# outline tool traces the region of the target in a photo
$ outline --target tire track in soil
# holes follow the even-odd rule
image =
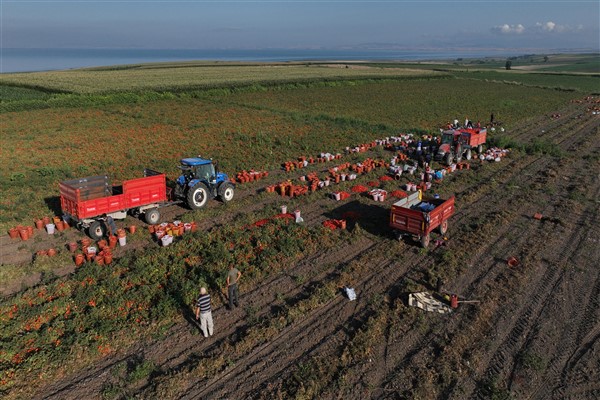
[[[316,274],[311,274],[314,270],[314,265],[328,265],[334,262],[344,265],[364,251],[368,251],[376,245],[367,238],[361,238],[360,242],[339,248],[334,251],[320,252],[301,261],[293,269],[278,274],[267,282],[258,286],[249,293],[240,296],[240,303],[249,304],[253,307],[261,307],[254,316],[259,319],[269,313],[273,303],[273,299],[279,291],[273,288],[285,289],[286,296],[293,300],[288,306],[292,305],[311,294],[314,285],[335,272],[328,268],[319,270]],[[181,358],[187,355],[193,350],[200,350],[189,345],[185,345],[177,356],[167,356],[174,351],[168,346],[162,346],[169,351],[165,354],[154,354],[152,358],[156,358],[160,360],[167,359],[159,368],[169,371],[175,371],[179,370],[182,362]],[[220,317],[219,323],[231,327],[220,332],[219,336],[230,336],[237,330],[245,330],[247,326],[235,322],[240,319],[238,315],[230,317],[231,313],[227,311],[225,306],[215,310],[215,320]],[[295,276],[302,275],[311,276],[308,282],[299,284],[295,283]],[[222,316],[221,312],[227,314]]]
[[[395,389],[389,387],[406,369],[406,365],[412,365],[416,359],[426,359],[437,350],[431,346],[434,341],[442,336],[442,331],[446,335],[452,335],[455,331],[454,327],[458,324],[462,324],[462,319],[456,318],[452,316],[447,317],[435,315],[436,320],[430,321],[434,325],[422,333],[417,333],[412,329],[407,332],[398,332],[386,343],[385,353],[389,355],[387,362],[392,363],[394,367],[387,367],[384,382],[375,383],[371,380],[367,379],[371,385],[379,387],[380,390],[387,391],[395,391]],[[387,348],[390,340],[394,341],[394,346],[393,351],[389,352]],[[401,335],[401,340],[394,340],[400,338]],[[497,237],[501,237],[500,233]],[[388,360],[392,358],[395,360]]]
[[[192,352],[205,351],[213,354],[227,338],[238,330],[244,330],[248,327],[238,321],[243,320],[242,310],[227,311],[225,306],[217,308],[213,311],[215,322],[222,326],[228,326],[229,329],[219,331],[210,342],[198,340],[198,336],[193,336],[191,331],[197,328],[192,328],[189,323],[183,322],[178,324],[170,331],[167,340],[157,340],[152,343],[141,343],[121,357],[87,373],[82,377],[73,380],[66,386],[55,389],[45,389],[45,393],[52,392],[44,398],[53,398],[57,396],[62,399],[67,397],[69,391],[79,391],[83,385],[86,391],[92,389],[89,385],[92,379],[110,378],[106,374],[115,365],[121,362],[133,360],[140,357],[155,361],[156,366],[162,370],[173,371],[181,370],[189,362],[188,358]],[[347,263],[360,253],[373,247],[373,242],[367,238],[360,238],[359,241],[340,248],[334,251],[329,250],[312,255],[298,263],[293,268],[276,275],[247,294],[240,293],[240,300],[242,304],[248,303],[255,307],[261,307],[258,315],[268,314],[273,295],[277,291],[272,288],[290,288],[285,294],[299,297],[309,286],[320,279],[330,271],[324,271],[317,275],[307,283],[301,284],[295,283],[293,276],[303,275],[309,275],[314,265],[319,263],[325,265],[337,262]],[[95,384],[98,393],[104,381]],[[79,398],[80,394],[75,393],[73,399]]]
[[[574,123],[578,120],[577,116],[581,114],[581,105],[568,104],[561,111],[561,117],[557,119],[551,118],[547,115],[542,115],[538,117],[530,119],[520,126],[516,135],[510,134],[514,138],[527,143],[536,138],[542,137],[547,138],[551,138],[555,136],[554,133],[555,132],[565,125]],[[589,117],[593,116],[587,115]]]
[[[509,315],[500,315],[504,319],[515,319],[515,315],[519,315],[515,322],[505,321],[500,320],[496,324],[505,327],[512,328],[508,334],[502,339],[503,343],[499,344],[495,353],[487,367],[486,372],[482,375],[487,376],[500,373],[505,368],[508,357],[506,356],[507,348],[514,348],[518,339],[525,331],[530,324],[533,315],[539,315],[539,309],[544,303],[546,298],[542,299],[543,292],[546,292],[548,287],[555,287],[564,275],[564,270],[556,278],[557,269],[552,267],[545,262],[546,266],[546,273],[542,273],[542,279],[537,282],[529,282],[528,287],[536,286],[529,293],[533,301],[524,305],[517,311],[512,307]],[[543,236],[539,234],[544,232],[544,228],[541,224],[534,228],[524,227],[516,236],[521,239],[515,241],[504,240],[504,245],[499,247],[504,248],[512,247],[514,250],[526,248],[528,254],[535,254],[540,253],[543,247],[552,247],[547,240],[551,240],[553,236],[547,234]],[[545,240],[539,240],[532,244],[528,243],[528,238],[534,236],[542,237]],[[530,232],[535,229],[538,232]]]
[[[286,328],[277,337],[255,353],[244,355],[241,361],[237,363],[233,370],[228,371],[211,382],[197,382],[185,390],[187,398],[212,397],[220,398],[232,395],[244,397],[249,394],[240,390],[257,389],[265,381],[253,382],[252,378],[260,374],[264,376],[275,377],[291,363],[297,365],[318,349],[322,347],[332,347],[330,341],[341,341],[349,334],[347,326],[352,326],[352,321],[364,319],[364,314],[367,310],[360,301],[363,293],[369,293],[371,288],[380,286],[382,277],[378,273],[391,265],[394,260],[384,258],[375,266],[371,266],[366,273],[366,277],[355,278],[355,287],[360,287],[356,304],[349,301],[340,294],[299,321]],[[361,257],[367,259],[372,263],[390,244],[386,242],[380,242]],[[267,357],[277,363],[268,365],[260,360]],[[320,318],[326,315],[335,316],[337,323],[332,323],[329,318]],[[392,268],[400,276],[407,271],[400,268]],[[268,372],[264,370],[256,372],[253,368],[269,368]],[[228,376],[236,370],[239,371],[234,377]],[[235,388],[235,393],[227,393],[227,390]],[[217,388],[225,380],[225,384]],[[298,347],[298,341],[303,345]]]
[[[472,261],[471,264],[474,264]],[[406,360],[403,361],[403,362],[404,363]],[[566,139],[565,138],[565,140],[566,140]],[[403,339],[403,341],[404,341],[404,340]]]
[[[391,289],[389,288],[389,287],[385,289],[387,290]],[[499,236],[503,234],[501,233],[499,233]],[[267,385],[265,384],[261,385],[263,386]],[[468,218],[468,216],[464,217],[467,218]],[[405,275],[403,277],[407,275],[405,273]],[[460,220],[459,221],[460,223]]]
[[[406,277],[412,271],[407,271],[407,273],[402,276],[402,278]],[[463,218],[467,219],[470,216],[465,214]],[[406,344],[406,337],[404,337],[403,340],[403,344]],[[391,290],[391,287],[388,287],[384,289],[387,291]],[[421,339],[415,336],[414,339],[416,340],[418,340]],[[461,222],[461,218],[459,218],[458,220],[459,224]],[[487,202],[484,204],[493,204],[488,202]],[[534,164],[534,162],[529,163],[532,164]],[[454,221],[455,223],[458,221]],[[416,263],[414,264],[418,264],[420,263]],[[513,175],[512,173],[511,176]],[[500,233],[499,236],[501,235]],[[421,347],[423,346],[418,346]]]
[[[500,353],[496,353],[497,360],[492,359],[491,366],[488,366],[486,373],[489,376],[495,374],[499,375],[506,370],[503,354],[508,352],[506,348],[516,350],[511,353],[517,353],[521,348],[516,346],[514,339],[524,334],[526,326],[524,324],[530,325],[531,328],[536,327],[539,320],[544,318],[543,312],[546,307],[553,302],[553,294],[559,285],[564,284],[565,269],[562,269],[559,277],[555,280],[553,271],[552,278],[555,282],[551,289],[544,294],[545,298],[541,303],[543,307],[541,311],[537,313],[538,317],[534,321],[530,321],[532,304],[529,304],[526,312],[520,314],[517,327],[513,328],[513,332],[509,335],[509,339],[500,346]],[[584,212],[576,224],[575,232],[569,236],[567,241],[561,241],[552,246],[547,244],[545,247],[557,249],[569,249],[570,251],[560,257],[564,259],[569,259],[582,250],[583,237],[585,233],[585,229],[583,226],[583,221],[589,217],[590,213]],[[533,297],[533,302],[537,304],[540,300],[539,293],[535,290]],[[548,275],[544,275],[542,282],[542,286],[549,284]],[[480,391],[477,398],[484,397]]]
[[[525,313],[520,313],[516,328],[514,327],[507,340],[500,346],[500,350],[494,356],[487,370],[485,375],[489,376],[495,374],[499,375],[506,370],[505,353],[511,353],[507,348],[514,350],[512,354],[522,349],[516,343],[516,339],[525,333],[528,325],[532,329],[536,327],[538,320],[542,319],[542,312],[552,301],[553,293],[558,286],[564,283],[564,278],[565,272],[563,268],[560,273],[559,277],[555,279],[553,270],[551,276],[554,283],[548,293],[543,293],[544,297],[543,301],[540,300],[540,295],[537,290],[533,292],[533,303],[542,305],[541,311],[532,314],[532,303],[528,304]],[[578,224],[580,227],[575,230],[574,234],[570,235],[567,242],[560,241],[553,246],[540,240],[537,247],[544,247],[552,249],[559,249],[564,248],[571,249],[570,254],[563,254],[562,257],[571,258],[573,254],[577,254],[581,249],[577,243],[582,244],[581,239],[585,232],[582,222],[587,218],[586,213],[583,213]],[[544,275],[541,287],[542,288],[550,283],[548,275]],[[539,315],[534,321],[529,320],[532,315]],[[482,393],[478,392],[476,397],[480,398],[484,397]],[[552,242],[553,236],[550,235],[549,242]],[[501,322],[499,326],[505,326]],[[544,246],[539,245],[544,242]],[[536,251],[529,251],[534,253]]]
[[[484,186],[479,186],[479,193],[474,200],[487,206],[492,203],[496,205],[495,201],[495,197],[491,189]],[[466,211],[462,217],[453,217],[457,219],[453,223],[461,224],[463,218],[467,219],[471,216]],[[510,168],[510,171],[508,171],[509,177],[504,177],[505,180],[508,181],[517,175],[514,168]],[[522,162],[531,165],[536,163],[538,159],[531,161],[524,160],[514,161],[517,163]],[[465,210],[472,209],[480,209],[483,207],[473,207],[465,206]],[[502,232],[498,232],[496,237],[501,237],[505,235],[506,231]],[[501,175],[503,171],[497,171],[492,174],[496,176]],[[402,344],[405,347],[407,343],[406,337],[403,337]],[[489,250],[483,249],[478,253],[485,254]],[[414,337],[413,340],[420,340],[420,338]],[[513,164],[506,165],[507,168]],[[543,166],[539,166],[539,168],[543,168]],[[397,347],[393,350],[397,351]],[[471,203],[472,206],[475,203]],[[414,342],[410,344],[414,345]]]
[[[410,261],[410,263],[419,263],[430,257],[424,255],[419,257],[408,260],[401,259],[397,264],[392,266],[393,261],[384,258],[374,271],[372,266],[369,273],[360,283],[356,283],[355,287],[360,287],[362,292],[370,292],[372,288],[380,292],[382,287],[388,289],[394,284],[389,284],[388,288],[381,280],[388,282],[392,279],[398,280],[405,277],[409,272],[410,265],[400,269],[401,261]],[[323,334],[323,330],[327,328],[319,327],[320,336],[312,340],[318,342],[318,345],[314,346],[308,350],[300,350],[300,354],[290,357],[288,348],[284,348],[281,352],[289,362],[296,365],[302,361],[310,358],[313,353],[322,348],[326,348],[326,353],[329,354],[334,351],[336,342],[343,342],[343,338],[338,338],[345,330],[341,328],[337,329],[332,333]],[[255,363],[252,360],[257,357],[253,355],[243,357],[246,360],[251,359],[243,364],[246,368],[246,372],[256,364],[262,366],[264,364],[259,362]],[[356,314],[364,313],[368,311],[364,307],[357,311],[355,310],[354,315],[349,316],[344,325],[352,325],[352,322],[357,320]],[[274,372],[270,371],[267,375],[276,377],[277,380],[282,380],[278,376],[282,370],[290,367],[287,363]],[[268,386],[271,382],[267,380],[262,382],[258,382],[258,386],[253,393],[257,394],[261,392],[261,388]],[[369,253],[379,254],[381,250],[386,248],[389,245],[384,241],[380,246],[369,251]],[[302,321],[308,321],[309,324],[320,323],[318,316],[311,315]],[[222,380],[227,378],[228,375],[220,377],[213,382],[208,384],[208,387],[214,386]],[[205,392],[194,392],[192,388],[185,391],[195,394],[193,396],[201,396]],[[389,273],[390,269],[399,276],[395,278],[390,278]],[[381,278],[379,273],[387,269],[387,274],[385,278]],[[246,386],[249,381],[245,378],[238,378],[244,382],[242,386]],[[293,336],[295,330],[292,330],[284,337]],[[303,323],[299,325],[302,328],[295,328],[301,330],[305,329]],[[237,385],[232,385],[229,380],[227,385],[235,387]],[[365,255],[364,257],[369,259],[372,263],[373,259]],[[196,385],[206,385],[199,381]],[[291,347],[296,340],[291,340]],[[343,309],[343,299],[340,304]],[[241,394],[239,392],[235,392],[236,396]],[[242,368],[239,364],[235,368]],[[320,316],[321,309],[317,310]],[[305,345],[306,341],[302,341],[302,344]],[[261,371],[264,376],[266,371]],[[222,392],[219,396],[225,396]],[[335,313],[336,309],[330,312]],[[324,324],[329,324],[326,320]],[[271,359],[276,358],[271,355]],[[210,393],[211,396],[216,393]],[[249,367],[247,364],[251,364]],[[258,375],[256,372],[254,375]],[[206,390],[206,388],[200,390]]]
[[[537,399],[552,398],[565,398],[569,393],[571,383],[569,377],[570,373],[599,337],[598,319],[600,302],[600,273],[596,270],[596,277],[592,278],[594,282],[591,291],[585,291],[579,286],[570,289],[576,293],[590,293],[583,298],[585,306],[574,305],[568,312],[572,317],[565,332],[569,332],[566,336],[562,337],[560,343],[556,347],[556,351],[543,381],[533,392],[529,398]],[[584,217],[592,215],[596,227],[600,222],[600,211],[593,205],[583,213]],[[581,254],[585,249],[585,240],[580,240],[567,259],[572,259],[574,254]],[[585,281],[579,284],[584,285],[590,281],[590,277],[586,277]],[[600,195],[600,188],[596,188],[596,196]],[[594,254],[598,255],[599,252],[597,248]],[[580,230],[585,230],[582,225]],[[573,326],[576,327],[572,334]]]
[[[461,284],[457,282],[454,286],[457,292],[461,293],[460,297],[478,297],[478,289],[484,286],[484,282],[493,281],[503,271],[498,268],[498,261],[484,262],[489,258],[493,249],[497,247],[512,247],[519,248],[513,243],[509,243],[507,233],[514,228],[512,223],[521,217],[520,213],[514,213],[510,220],[506,221],[502,230],[498,230],[494,232],[494,236],[488,237],[488,243],[481,246],[477,252],[472,252],[468,265],[489,265],[489,268],[485,268],[473,277],[471,283],[464,282]],[[413,358],[422,357],[427,358],[432,349],[429,345],[434,339],[440,335],[438,330],[434,327],[425,334],[424,337],[416,337],[413,341],[410,352],[402,358],[394,372],[390,374],[393,377],[404,369],[406,364],[412,362]],[[453,336],[457,331],[461,332],[460,325],[464,325],[463,316],[456,318],[451,317],[448,321],[444,321],[443,330],[448,335]],[[493,210],[497,207],[497,203],[489,203],[483,195],[478,202],[468,207],[471,209],[480,209],[477,205],[482,204],[489,204]],[[525,230],[516,236],[521,238],[522,243],[526,241]],[[392,379],[383,382],[381,386],[386,387],[390,384]],[[540,163],[532,162],[527,165],[540,166]],[[508,203],[506,199],[503,198],[496,201]],[[402,342],[403,346],[407,343],[403,336]],[[437,321],[436,325],[440,325],[442,321]],[[498,246],[501,243],[506,244]],[[482,291],[485,292],[485,286]],[[428,344],[424,346],[420,344]]]

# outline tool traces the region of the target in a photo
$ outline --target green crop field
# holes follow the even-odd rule
[[[431,132],[437,130],[455,118],[462,119],[466,117],[484,124],[489,120],[490,113],[494,112],[497,118],[509,126],[537,113],[541,110],[552,110],[564,103],[565,99],[581,97],[581,93],[561,93],[551,90],[539,88],[528,88],[496,82],[484,82],[476,80],[452,79],[425,79],[417,81],[372,83],[337,87],[311,88],[300,90],[278,91],[269,91],[254,93],[242,93],[221,99],[245,105],[250,105],[275,111],[293,112],[318,118],[359,122],[373,126],[383,125],[405,130],[414,128]]]
[[[361,67],[354,65],[348,68],[341,65],[280,65],[242,66],[238,65],[224,66],[195,66],[166,64],[168,65],[151,68],[139,68],[107,70],[102,69],[46,72],[5,74],[0,76],[0,84],[6,84],[45,88],[49,90],[64,91],[83,94],[149,90],[158,91],[177,91],[222,86],[246,85],[257,83],[315,80],[347,79],[387,77],[404,77],[440,74],[439,72],[417,70]]]
[[[500,82],[515,85],[519,85],[560,90],[576,91],[582,93],[600,93],[600,74],[592,75],[586,75],[558,73],[525,72],[521,70],[511,70],[509,71],[484,71],[462,72],[458,71],[453,73],[456,76],[465,79],[469,79]]]

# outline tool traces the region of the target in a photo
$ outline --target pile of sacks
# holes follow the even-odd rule
[[[479,156],[480,160],[482,160],[500,162],[502,158],[508,154],[509,150],[510,149],[503,149],[495,147],[489,149],[484,153]]]

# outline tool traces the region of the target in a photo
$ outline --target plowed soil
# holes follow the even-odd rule
[[[514,152],[498,163],[471,161],[472,169],[459,172],[444,183],[456,196],[457,212],[450,222],[449,239],[422,251],[412,240],[397,241],[386,226],[391,200],[367,207],[351,198],[332,212],[326,210],[332,199],[322,198],[303,205],[302,214],[306,224],[317,224],[350,210],[361,213],[351,240],[310,255],[254,287],[241,286],[241,307],[229,310],[222,306],[214,310],[215,335],[206,339],[199,335],[195,321],[185,315],[163,338],[143,341],[37,391],[37,398],[62,399],[103,398],[111,387],[119,387],[116,397],[165,398],[368,398],[486,399],[491,398],[550,399],[588,399],[600,397],[600,116],[585,112],[585,104],[568,104],[556,119],[540,115],[508,133],[524,144],[541,138],[563,150],[559,157],[541,153]],[[407,296],[411,291],[434,291],[437,277],[444,281],[442,294],[457,294],[462,303],[449,315],[434,314],[408,307]],[[152,374],[140,381],[125,383],[114,372],[117,365],[134,365],[140,360],[149,360],[155,365]],[[219,214],[200,223],[204,230],[225,223],[232,215]],[[346,285],[355,288],[358,298],[350,302],[340,289]],[[241,189],[237,199],[252,199],[258,188]],[[247,206],[256,209],[277,201],[275,196]],[[4,255],[17,258],[17,249],[8,250],[2,237]],[[173,218],[185,210],[175,207],[166,218]],[[519,265],[509,266],[506,261],[511,256],[519,259]]]

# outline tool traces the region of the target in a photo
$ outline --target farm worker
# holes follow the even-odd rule
[[[424,182],[430,182],[431,176],[431,169],[428,164],[424,164],[426,165],[424,176]]]
[[[459,123],[458,119],[454,119],[452,128],[456,129],[457,127],[458,129]]]
[[[110,235],[111,233],[114,237],[117,233],[117,228],[113,218],[110,215],[105,218],[106,232],[106,233]]]
[[[490,118],[490,125],[493,125],[494,123],[494,114],[492,111]]]
[[[204,337],[213,336],[213,321],[211,309],[211,298],[207,291],[205,287],[201,287],[200,291],[200,295],[197,300],[196,307],[196,320],[200,319],[200,324]]]
[[[236,307],[239,305],[238,300],[238,282],[241,276],[241,272],[231,264],[227,279],[228,296],[229,304],[229,310],[233,309],[234,304]]]

